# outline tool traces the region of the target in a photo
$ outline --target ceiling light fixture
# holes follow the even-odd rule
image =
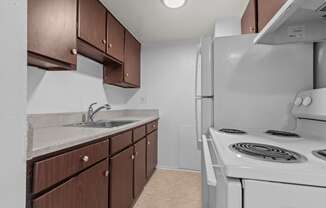
[[[187,0],[162,0],[163,3],[166,7],[170,8],[175,9],[183,7],[186,3]]]

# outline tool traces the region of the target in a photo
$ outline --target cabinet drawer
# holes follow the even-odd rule
[[[105,158],[109,156],[108,141],[105,141],[94,144],[72,151],[41,161],[35,163],[34,167],[33,184],[33,193],[39,192],[55,184],[76,173],[88,167]]]
[[[146,127],[147,131],[146,129],[147,134],[157,129],[158,127],[158,121],[154,121],[146,125]]]
[[[145,125],[143,126],[138,127],[133,130],[133,138],[134,142],[136,142],[145,137],[146,133],[146,129]]]
[[[79,207],[79,203],[78,190],[77,191],[78,186],[78,182],[76,178],[72,178],[72,179],[56,188],[45,194],[40,197],[33,200],[33,208],[64,208],[75,208]]]
[[[125,132],[115,136],[111,138],[110,143],[110,153],[113,154],[114,154],[122,150],[132,144],[132,130]]]

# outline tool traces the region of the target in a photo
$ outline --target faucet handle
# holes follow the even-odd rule
[[[106,109],[107,110],[113,109],[112,108],[110,104],[106,104],[104,106]]]

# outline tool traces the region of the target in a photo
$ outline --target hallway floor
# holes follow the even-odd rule
[[[142,194],[133,208],[201,208],[201,177],[199,172],[176,171],[166,170],[157,170],[151,179],[146,186]]]

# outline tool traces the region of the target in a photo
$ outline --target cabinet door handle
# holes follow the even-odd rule
[[[113,46],[110,42],[109,47],[110,48],[114,47]]]
[[[132,155],[131,158],[133,161],[135,159],[135,155]]]
[[[109,171],[107,170],[104,172],[104,176],[107,177],[109,176]]]
[[[156,128],[156,125],[154,123],[153,128]]]
[[[106,40],[102,40],[102,43],[105,44],[108,42]]]
[[[89,161],[89,157],[85,155],[85,156],[82,157],[82,161],[86,163],[87,162]]]
[[[71,52],[73,55],[77,55],[78,52],[77,49],[72,49]]]
[[[127,77],[130,75],[127,73],[124,75]]]
[[[150,141],[149,140],[147,144],[150,145]]]
[[[250,32],[256,32],[255,28],[253,27],[251,27],[249,28]]]

